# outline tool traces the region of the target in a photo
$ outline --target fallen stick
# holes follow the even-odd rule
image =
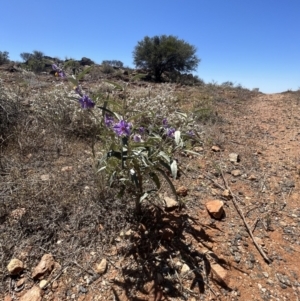
[[[221,174],[225,185],[227,190],[229,190],[230,193],[232,197],[232,201],[237,211],[242,219],[247,230],[255,246],[260,253],[261,255],[268,264],[269,264],[273,261],[272,260],[268,258],[268,257],[257,242],[256,242],[252,232],[251,229],[246,221],[243,213],[238,204],[236,200],[237,199],[242,203],[243,203],[231,190],[231,188],[229,187],[225,178],[222,170],[221,169]],[[224,187],[221,185],[215,182],[212,178],[207,175],[205,175],[206,178],[212,181],[215,185],[224,190]]]
[[[221,174],[226,187],[228,189],[232,196],[232,201],[237,211],[242,219],[247,230],[254,244],[261,255],[268,264],[269,264],[272,262],[270,258],[268,258],[268,257],[260,246],[256,241],[253,235],[252,231],[250,227],[246,221],[244,215],[237,202],[235,198],[237,197],[232,193],[231,189],[227,183],[222,170],[221,169]]]

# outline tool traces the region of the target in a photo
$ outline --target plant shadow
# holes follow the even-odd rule
[[[130,256],[134,263],[122,268],[121,271],[124,281],[114,280],[115,285],[119,286],[125,293],[127,298],[134,301],[145,300],[146,295],[148,300],[174,300],[171,298],[180,298],[187,301],[192,296],[199,297],[200,294],[204,294],[207,288],[210,288],[209,281],[209,276],[211,273],[211,267],[210,262],[205,254],[193,247],[199,243],[205,245],[214,241],[202,227],[194,227],[195,221],[193,221],[189,215],[180,210],[177,211],[167,212],[157,207],[144,208],[143,214],[134,230],[130,239],[130,245],[124,253],[128,257]],[[224,283],[217,283],[229,291],[231,289]],[[193,243],[189,242],[190,238],[198,243]],[[115,292],[117,301],[118,298]]]

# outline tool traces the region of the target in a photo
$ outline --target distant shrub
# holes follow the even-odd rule
[[[102,65],[108,65],[114,67],[122,68],[123,66],[123,62],[122,62],[118,60],[103,60],[102,63]]]
[[[234,83],[230,81],[225,81],[227,82],[223,82],[222,85],[222,86],[229,87],[233,87],[234,85]]]
[[[114,68],[110,65],[108,64],[103,64],[101,68],[101,71],[106,74],[111,74],[115,72]]]
[[[67,61],[66,59],[63,65],[64,70],[71,69],[73,73],[74,74],[79,71],[80,65],[80,63],[76,60],[72,59],[68,59]]]
[[[1,52],[0,50],[0,65],[4,64],[9,62],[9,53],[6,51]]]
[[[33,58],[30,58],[27,62],[27,66],[30,71],[36,72],[40,72],[45,71],[45,63],[41,60],[36,59],[32,57]]]

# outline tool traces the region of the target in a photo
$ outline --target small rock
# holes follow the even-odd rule
[[[48,283],[48,281],[44,279],[40,281],[39,286],[42,290]]]
[[[17,281],[15,285],[16,285],[17,288],[19,288],[23,286],[25,282],[25,278],[21,278],[21,279]]]
[[[234,257],[234,261],[237,263],[239,263],[241,260],[241,255],[239,253],[235,253]]]
[[[182,196],[186,196],[188,192],[187,188],[184,186],[179,187],[176,191],[177,195]]]
[[[125,236],[126,238],[130,238],[132,236],[133,232],[130,228],[127,232],[126,230]]]
[[[185,274],[190,271],[190,269],[188,265],[187,264],[183,264],[180,272],[181,275]]]
[[[23,262],[18,259],[15,258],[11,260],[7,266],[7,268],[8,272],[12,275],[16,275],[20,273],[24,268]]]
[[[104,258],[103,258],[100,263],[96,265],[96,271],[98,274],[102,274],[106,271],[107,267],[107,260]]]
[[[196,152],[202,152],[204,149],[201,147],[194,147],[193,151],[194,150]],[[299,168],[300,168],[300,167],[299,166]]]
[[[262,272],[262,273],[266,279],[267,277],[268,279],[269,275],[267,272]]]
[[[231,175],[235,177],[237,177],[241,175],[241,173],[242,175],[241,170],[233,170],[232,172],[231,170]]]
[[[263,241],[260,237],[254,237],[255,241],[261,246],[264,246],[265,245]]]
[[[32,274],[32,278],[35,280],[40,278],[44,276],[46,273],[50,273],[53,269],[55,265],[55,262],[53,256],[50,254],[44,254],[41,260],[34,270]]]
[[[257,177],[253,174],[251,174],[248,178],[248,180],[255,181],[257,180]]]
[[[81,284],[79,287],[79,292],[84,293],[84,294],[87,293],[88,290],[86,290],[88,289],[83,286]]]
[[[42,301],[41,290],[38,286],[34,286],[29,290],[21,297],[20,297],[19,301]]]
[[[222,282],[227,284],[228,286],[228,283],[227,283],[229,279],[228,278],[228,274],[226,270],[221,266],[220,265],[215,263],[216,264],[211,264],[211,268],[213,272],[217,279],[218,280]]]
[[[55,280],[52,284],[52,289],[54,290],[58,288],[58,282]]]
[[[174,208],[178,207],[178,202],[175,200],[169,197],[165,196],[164,199],[165,203],[165,207],[168,209],[176,209]]]
[[[18,220],[26,213],[26,209],[24,208],[18,208],[16,209],[11,211],[10,215],[11,217],[12,218],[16,220]]]
[[[40,177],[42,181],[48,181],[50,179],[50,175],[48,174],[44,174],[46,175],[41,175],[41,177]]]
[[[221,148],[220,150],[220,147],[216,146],[212,146],[211,150],[215,152],[220,152]]]
[[[240,156],[239,155],[235,153],[231,153],[230,155],[229,153],[229,158],[230,162],[235,163],[239,162],[240,160]]]
[[[209,214],[213,216],[214,218],[219,219],[221,218],[224,212],[223,205],[224,207],[224,202],[219,200],[211,200],[206,203],[207,212],[208,210]]]
[[[228,199],[232,197],[230,191],[226,189],[226,190],[223,191],[222,196]]]
[[[64,172],[68,171],[72,171],[73,167],[71,166],[66,166],[62,168],[61,171]]]
[[[179,261],[178,260],[175,264],[175,268],[178,272],[180,270],[183,264]]]

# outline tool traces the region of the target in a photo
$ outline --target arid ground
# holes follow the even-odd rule
[[[201,142],[193,146],[194,153],[181,152],[175,155],[183,174],[173,182],[184,208],[153,205],[146,201],[141,216],[135,216],[130,198],[116,198],[113,189],[107,188],[103,178],[96,173],[97,158],[103,154],[104,141],[94,135],[97,127],[76,102],[67,99],[70,88],[69,84],[46,74],[36,76],[32,73],[9,72],[4,67],[0,71],[0,130],[0,295],[1,300],[85,300],[268,300],[300,300],[300,91],[275,94],[266,94],[228,85],[205,84],[189,85],[162,83],[158,84],[132,79],[130,74],[118,72],[118,78],[111,75],[109,79],[127,87],[126,91],[116,91],[114,86],[102,81],[108,76],[103,74],[88,74],[82,82],[83,88],[91,94],[108,96],[116,101],[140,102],[145,106],[159,106],[190,113],[195,111],[195,118]],[[209,214],[206,205],[210,200],[219,200],[223,207],[222,216],[215,218]]]

